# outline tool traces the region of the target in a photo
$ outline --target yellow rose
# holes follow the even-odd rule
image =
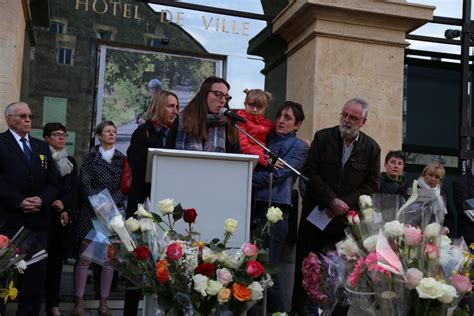
[[[173,212],[174,210],[174,200],[169,198],[165,199],[164,199],[158,202],[158,207],[161,213],[165,214],[169,214]]]
[[[224,230],[225,232],[230,234],[234,233],[236,228],[238,225],[238,221],[234,219],[230,218],[229,218],[224,221]]]
[[[266,216],[268,220],[269,221],[273,224],[283,219],[283,212],[277,207],[269,207]]]

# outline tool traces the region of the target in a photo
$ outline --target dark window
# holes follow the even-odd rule
[[[111,40],[112,38],[113,33],[111,31],[101,30],[97,30],[98,38],[105,40]]]
[[[63,33],[64,29],[64,24],[56,22],[51,22],[49,26],[49,33]]]
[[[72,63],[72,49],[68,48],[59,48],[58,51],[58,64],[71,65]]]
[[[146,41],[146,45],[156,47],[163,47],[163,45],[161,39],[153,38],[147,38]]]

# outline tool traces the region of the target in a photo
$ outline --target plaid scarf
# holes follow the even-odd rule
[[[208,136],[206,142],[201,139],[191,137],[185,132],[184,128],[183,115],[179,115],[179,124],[176,139],[176,143],[175,148],[181,150],[216,152],[226,152],[226,119],[218,114],[208,114]]]

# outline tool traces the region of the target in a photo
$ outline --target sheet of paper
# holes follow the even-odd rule
[[[317,205],[311,212],[307,218],[308,221],[317,227],[322,231],[323,231],[330,222],[333,219],[327,214],[326,209],[325,209],[321,211]]]

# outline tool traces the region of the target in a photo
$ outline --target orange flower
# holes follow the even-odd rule
[[[160,259],[156,264],[156,275],[159,282],[163,284],[167,283],[170,279],[170,276],[168,268],[168,263],[166,260],[162,259]]]
[[[107,247],[107,257],[108,261],[111,261],[115,258],[116,252],[112,245],[109,244]]]
[[[0,249],[4,249],[8,244],[10,241],[8,237],[4,235],[0,235]]]
[[[238,283],[234,283],[232,287],[232,291],[234,296],[237,300],[242,301],[242,302],[247,301],[251,299],[251,292],[249,288],[243,284]]]

